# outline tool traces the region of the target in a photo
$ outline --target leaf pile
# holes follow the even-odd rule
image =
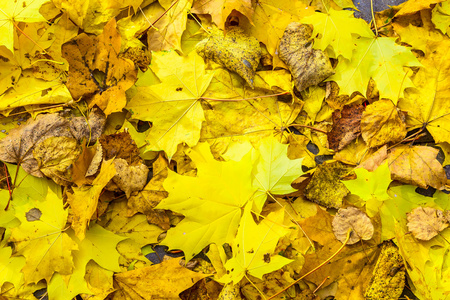
[[[403,296],[405,281],[418,299],[446,299],[450,291],[448,260],[450,251],[449,211],[450,119],[450,0],[410,1],[374,15],[371,25],[353,16],[351,1],[198,0],[108,1],[55,0],[5,1],[0,6],[2,16],[0,31],[0,298],[33,299],[48,295],[48,299],[326,299],[396,299]]]

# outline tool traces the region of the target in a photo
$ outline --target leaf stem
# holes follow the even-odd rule
[[[336,255],[340,253],[348,242],[350,237],[350,233],[353,231],[350,228],[347,232],[347,235],[345,240],[341,247],[331,256],[330,257],[315,268],[308,272],[292,283],[286,287],[284,289],[273,295],[269,298],[266,300],[268,300],[272,299],[285,291],[294,285],[307,276],[319,269],[333,259]]]
[[[307,125],[296,124],[292,124],[288,126],[298,127],[301,127],[308,128],[312,130],[326,134],[329,133],[325,131],[317,128],[312,127]]]
[[[260,98],[265,98],[278,96],[288,94],[291,92],[282,92],[282,93],[267,95],[258,96],[246,98],[234,99],[225,99],[215,98],[201,97],[200,99],[213,101],[230,102],[237,102],[241,101],[252,100]]]

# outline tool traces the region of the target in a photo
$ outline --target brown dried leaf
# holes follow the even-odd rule
[[[427,241],[431,239],[437,235],[443,230],[449,226],[447,219],[444,215],[443,211],[441,210],[429,207],[417,207],[407,214],[407,224],[408,230],[412,232],[415,238]]]
[[[342,149],[349,144],[360,135],[361,131],[361,118],[364,108],[362,105],[354,105],[352,106],[345,106],[341,111],[337,110],[333,112],[332,116],[333,122],[333,126],[332,130],[328,134],[329,148],[338,151]]]
[[[146,165],[142,163],[138,165],[129,165],[125,159],[119,158],[115,158],[114,165],[116,170],[116,174],[112,180],[126,195],[128,199],[133,192],[139,191],[143,189],[147,181],[147,176],[149,171]]]
[[[416,146],[400,145],[391,150],[391,151],[388,155],[389,168],[393,179],[424,188],[431,186],[439,190],[443,189],[447,179],[442,165],[436,159],[439,150],[431,147],[423,146]]]
[[[254,82],[255,72],[261,56],[261,49],[258,41],[256,38],[246,35],[240,27],[231,27],[224,36],[224,32],[216,28],[212,29],[209,38],[197,46],[197,53],[205,59],[210,59],[231,71],[235,72],[245,79],[249,86],[253,88],[254,86]]]
[[[34,120],[29,120],[27,124],[11,130],[8,135],[0,141],[0,160],[7,162],[20,164],[26,172],[34,176],[43,177],[44,175],[39,169],[38,162],[33,156],[33,150],[36,146],[36,145],[50,137],[54,136],[73,137],[69,129],[69,121],[58,114],[48,114],[46,115],[40,115]]]
[[[129,165],[133,166],[141,164],[143,162],[139,155],[139,150],[136,144],[128,132],[120,132],[115,134],[107,135],[100,137],[99,141],[102,145],[104,158],[108,160],[112,158],[121,158],[127,161]]]
[[[324,52],[317,49],[313,49],[313,45],[310,41],[312,30],[309,25],[301,24],[296,22],[292,22],[287,26],[279,45],[280,52],[279,56],[281,60],[287,64],[294,78],[295,85],[298,91],[302,91],[310,86],[316,85],[335,73],[328,58]]]
[[[336,215],[333,219],[332,224],[334,233],[337,239],[343,243],[346,239],[347,233],[349,229],[351,229],[350,238],[347,244],[350,245],[354,244],[362,240],[370,240],[374,233],[374,227],[369,217],[363,212],[355,207],[348,207],[339,209]]]
[[[118,57],[121,45],[121,39],[120,35],[116,29],[116,22],[113,17],[105,26],[102,34],[97,37],[88,35],[83,33],[62,45],[62,55],[69,63],[69,74],[67,84],[66,84],[73,98],[77,100],[82,97],[86,97],[90,99],[89,104],[90,107],[97,105],[103,110],[106,115],[122,110],[126,103],[125,91],[133,85],[137,78],[137,71],[133,62],[127,59]]]

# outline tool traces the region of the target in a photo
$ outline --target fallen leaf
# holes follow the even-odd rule
[[[326,207],[340,208],[342,205],[343,197],[347,195],[349,192],[345,185],[340,181],[340,177],[347,174],[349,168],[337,162],[318,165],[310,182],[305,189],[305,196],[310,200]]]
[[[191,271],[179,264],[181,258],[173,258],[159,264],[131,271],[115,274],[114,278],[118,288],[114,294],[112,299],[137,299],[139,298],[148,300],[153,299],[174,299],[178,298],[178,294],[190,287],[199,280],[210,275],[207,275]]]
[[[77,237],[81,240],[83,240],[89,223],[97,208],[98,203],[98,199],[103,189],[106,185],[114,176],[116,172],[114,165],[114,160],[110,160],[108,161],[103,161],[99,175],[95,179],[90,186],[72,187],[73,193],[68,193],[67,201],[71,206],[71,211],[73,216],[72,227],[74,230]]]
[[[152,61],[152,69],[163,83],[139,88],[138,92],[125,107],[132,113],[133,118],[153,122],[147,138],[150,143],[148,150],[157,151],[164,150],[170,159],[176,151],[178,144],[185,143],[191,147],[196,145],[200,137],[201,126],[204,116],[200,101],[214,74],[215,73],[205,70],[204,60],[193,51],[186,57],[179,56],[175,51],[154,53]],[[167,59],[171,61],[170,65],[166,64]]]
[[[327,47],[331,49],[326,53],[332,53],[332,58],[337,58],[341,55],[347,59],[351,59],[353,50],[357,47],[352,43],[356,36],[370,37],[374,34],[364,20],[353,17],[353,12],[348,10],[342,10],[338,11],[332,8],[330,8],[326,13],[316,12],[312,15],[306,17],[301,20],[302,23],[313,25],[312,37],[315,37],[314,42],[314,49],[326,51]]]
[[[266,274],[281,268],[292,261],[284,257],[274,253],[274,251],[279,239],[288,233],[289,229],[283,227],[284,212],[283,208],[271,213],[258,224],[256,224],[250,211],[251,207],[249,203],[245,208],[235,240],[233,243],[233,257],[226,262],[225,267],[227,270],[227,276],[221,280],[232,280],[235,285],[245,276],[250,275],[260,279]]]
[[[409,213],[407,213],[407,222],[408,230],[412,232],[415,238],[427,241],[431,239],[437,235],[443,230],[449,226],[448,221],[444,215],[443,211],[441,210],[429,207],[421,207],[421,206],[414,209]]]
[[[149,170],[147,166],[142,163],[138,165],[129,165],[125,159],[119,158],[114,159],[114,166],[116,170],[116,173],[112,179],[113,182],[123,191],[124,191],[128,199],[132,193],[137,192],[143,189],[147,182],[147,177]]]
[[[331,64],[327,56],[322,51],[312,48],[312,45],[309,40],[313,31],[309,25],[304,25],[296,22],[292,22],[287,27],[280,42],[280,59],[287,64],[294,78],[295,85],[298,91],[302,91],[308,87],[318,84],[333,74],[334,74]]]
[[[333,122],[333,126],[331,131],[327,133],[328,141],[330,149],[337,151],[342,150],[345,146],[349,144],[358,137],[361,133],[361,117],[365,108],[361,105],[354,105],[352,106],[345,106],[341,111],[337,110],[332,113]]]
[[[392,179],[399,180],[403,182],[416,185],[425,188],[431,186],[437,189],[442,189],[446,182],[446,175],[442,166],[436,159],[439,150],[428,146],[417,146],[399,145],[391,150],[387,158],[392,177]]]
[[[0,27],[0,44],[6,46],[10,51],[14,53],[14,37],[15,29],[14,22],[46,22],[46,19],[40,14],[39,9],[47,0],[37,0],[35,1],[30,1],[21,3],[20,8],[21,9],[17,9],[17,3],[13,1],[6,1],[0,4],[0,9],[3,14]]]
[[[390,100],[379,100],[367,106],[364,111],[361,118],[361,129],[362,137],[369,147],[376,147],[384,145],[384,144],[400,142],[406,135],[406,126],[400,115],[398,110]]]
[[[258,40],[244,33],[242,29],[238,27],[232,27],[226,31],[226,36],[223,31],[216,28],[211,28],[209,37],[197,45],[197,53],[205,59],[210,59],[231,71],[233,71],[240,75],[248,84],[252,88],[254,88],[254,80],[256,68],[257,68],[261,57],[261,49]]]
[[[72,256],[72,250],[78,250],[78,246],[69,236],[65,231],[68,211],[64,210],[62,199],[57,196],[53,191],[49,190],[44,202],[43,199],[30,201],[21,205],[14,206],[17,216],[21,222],[20,226],[12,229],[10,240],[15,242],[15,250],[18,255],[23,255],[26,259],[26,263],[22,270],[24,275],[25,283],[34,283],[44,278],[48,283],[55,272],[64,275],[72,274],[74,266]],[[26,213],[33,209],[39,209],[42,214],[39,220],[33,221],[28,221],[26,217]]]
[[[364,295],[365,299],[398,299],[402,294],[405,284],[405,276],[406,272],[403,259],[399,252],[398,247],[391,241],[385,241],[382,246],[382,249],[377,261],[372,277]]]
[[[438,3],[444,2],[446,0],[417,0],[415,1],[408,1],[404,3],[400,10],[396,13],[394,17],[399,17],[408,15],[413,14],[421,10],[431,8],[431,5]]]
[[[225,25],[227,18],[233,10],[237,11],[241,13],[248,18],[249,21],[251,22],[253,18],[254,9],[252,4],[250,0],[219,0],[215,1],[203,0],[195,1],[195,2],[192,8],[192,13],[203,14],[210,14],[213,22],[221,29],[225,29]]]
[[[374,227],[371,221],[364,212],[355,207],[349,207],[347,208],[340,208],[337,213],[333,220],[332,224],[334,233],[337,239],[343,243],[346,239],[347,233],[350,229],[350,238],[347,243],[349,245],[355,244],[361,240],[369,240],[373,237],[374,231]]]
[[[125,91],[133,85],[136,80],[137,71],[133,62],[118,56],[121,44],[120,35],[117,31],[114,17],[105,27],[103,33],[97,37],[93,37],[83,33],[62,45],[62,50],[63,56],[69,63],[69,75],[67,85],[74,99],[78,100],[82,97],[89,99],[89,106],[98,105],[107,116],[114,112],[121,111],[126,104]]]

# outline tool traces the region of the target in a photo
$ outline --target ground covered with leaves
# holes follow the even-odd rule
[[[448,299],[450,294],[450,207],[448,178],[450,171],[450,1],[434,0],[411,1],[373,15],[371,24],[353,17],[353,3],[348,0],[277,1],[273,0],[157,0],[97,1],[75,0],[5,0],[0,5],[0,299],[36,299],[47,295],[50,300],[89,299],[346,299]]]

